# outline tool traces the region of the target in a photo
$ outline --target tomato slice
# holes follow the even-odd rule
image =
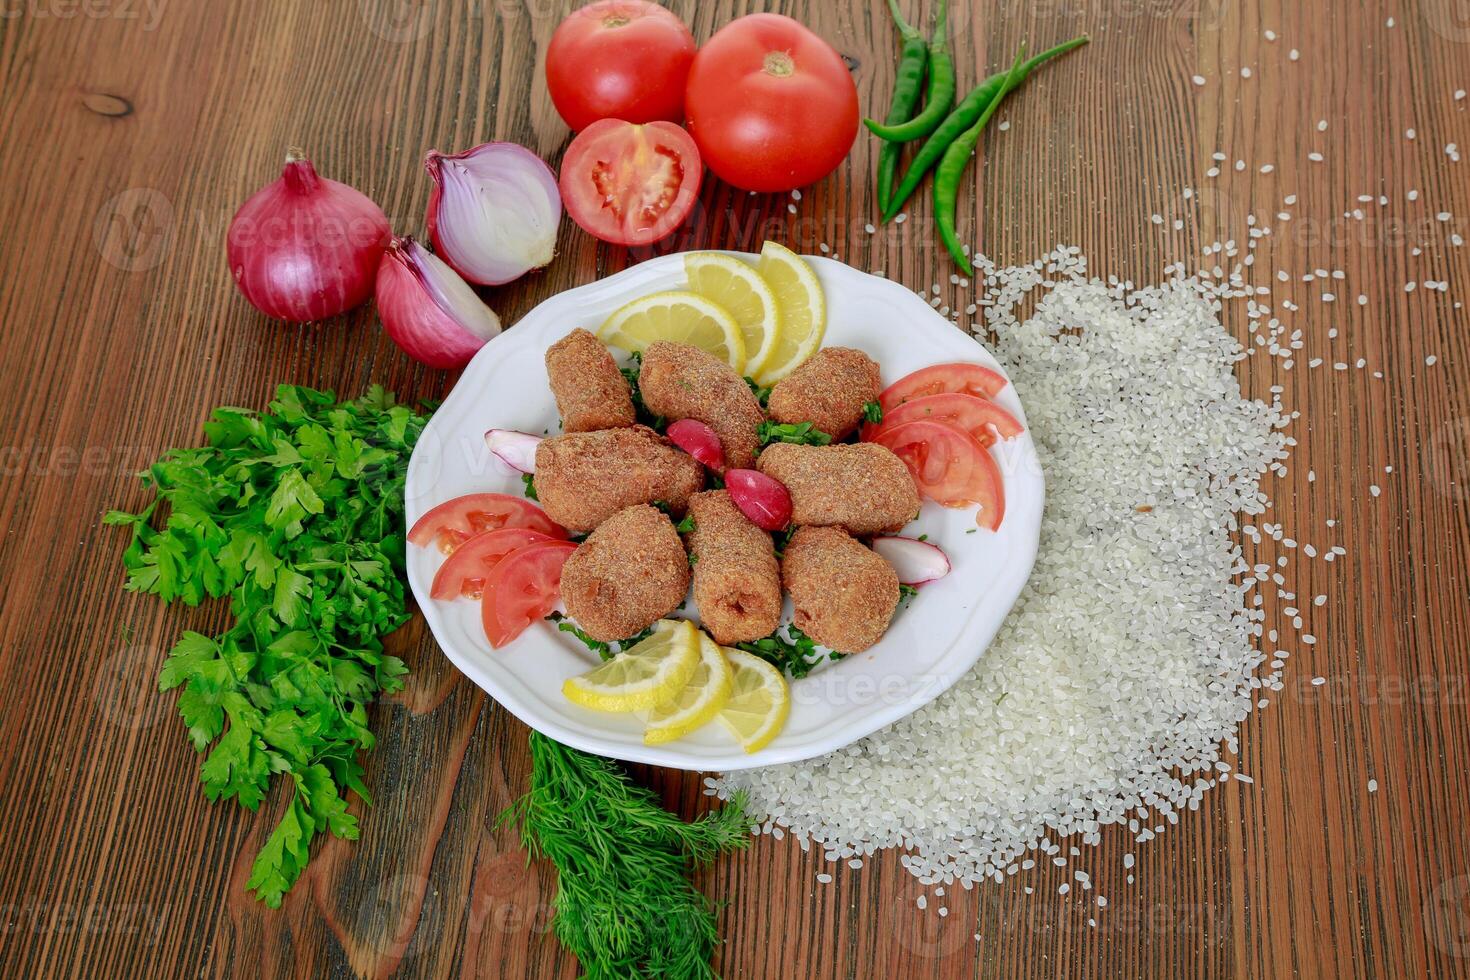
[[[445,600],[461,597],[480,599],[483,593],[486,578],[495,565],[504,557],[513,551],[534,543],[558,540],[542,532],[518,527],[507,527],[478,534],[468,539],[453,552],[436,573],[431,589],[431,598]]]
[[[482,601],[482,622],[488,639],[494,649],[503,647],[522,633],[528,626],[549,614],[559,601],[562,566],[578,545],[570,542],[555,540],[530,544],[511,552],[495,565],[486,579]]]
[[[564,540],[568,537],[567,531],[550,520],[540,508],[524,498],[498,493],[477,493],[454,498],[429,510],[414,525],[408,535],[408,540],[416,545],[427,546],[436,541],[443,552],[449,554],[474,535],[504,527],[518,527],[538,531],[552,538]]]
[[[566,210],[578,225],[600,240],[620,245],[648,245],[667,237],[686,220],[696,200],[703,173],[703,165],[696,145],[684,128],[670,122],[655,122],[639,125],[616,119],[603,119],[591,124],[574,138],[563,158],[559,184]]]
[[[989,447],[999,440],[1017,437],[1024,432],[1024,427],[1011,414],[989,399],[955,392],[923,396],[899,403],[890,411],[885,413],[882,423],[865,425],[862,437],[864,441],[872,441],[878,431],[913,421],[927,419],[949,423],[970,433],[984,446]]]
[[[931,366],[914,372],[902,378],[880,393],[879,400],[885,413],[903,402],[926,396],[949,392],[961,393],[983,398],[991,398],[1002,390],[1008,382],[1004,376],[995,371],[977,364],[963,363],[949,363]]]
[[[1002,477],[988,450],[968,432],[948,423],[924,419],[892,426],[883,425],[873,441],[890,449],[907,465],[920,492],[943,506],[955,508],[977,505],[976,524],[997,531],[1004,516],[1004,494]]]

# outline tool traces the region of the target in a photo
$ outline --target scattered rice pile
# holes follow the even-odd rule
[[[1180,276],[1148,288],[1089,279],[1078,249],[1063,248],[1028,266],[986,270],[985,322],[1021,395],[1047,476],[1048,498],[1035,573],[999,636],[975,670],[933,704],[862,742],[813,762],[728,774],[710,785],[720,796],[744,788],[767,833],[778,826],[821,844],[832,858],[849,859],[886,847],[906,848],[905,865],[925,883],[999,879],[1033,865],[1031,850],[1062,854],[1057,838],[1076,833],[1094,844],[1104,824],[1125,824],[1141,841],[1155,836],[1229,772],[1220,745],[1230,748],[1258,687],[1279,688],[1280,651],[1262,676],[1263,654],[1253,646],[1264,614],[1247,600],[1254,577],[1229,535],[1238,514],[1261,513],[1266,503],[1258,482],[1267,469],[1279,469],[1290,445],[1281,406],[1244,399],[1231,366],[1246,354],[1219,322],[1220,300],[1251,293],[1238,279],[1221,283]],[[1033,300],[1036,313],[1018,323],[1018,304]]]

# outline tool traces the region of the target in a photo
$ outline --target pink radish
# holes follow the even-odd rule
[[[485,432],[485,441],[492,453],[507,465],[521,473],[534,473],[536,450],[543,437],[514,430],[492,429]]]
[[[872,547],[875,552],[894,566],[901,584],[917,586],[942,578],[951,570],[950,561],[942,550],[931,543],[901,536],[889,536],[872,539]]]

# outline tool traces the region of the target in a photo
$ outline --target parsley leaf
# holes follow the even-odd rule
[[[762,409],[767,408],[769,399],[772,389],[770,386],[762,386],[750,376],[745,376],[744,380],[755,396]]]
[[[880,402],[875,401],[864,402],[862,410],[865,421],[874,424],[878,424],[882,422],[885,415]]]
[[[782,442],[818,446],[825,446],[831,443],[831,437],[828,433],[814,428],[812,422],[790,423],[778,423],[767,420],[760,423],[757,430],[757,435],[762,446],[775,442]]]
[[[666,429],[666,420],[661,416],[655,415],[648,410],[642,399],[639,381],[642,353],[634,350],[630,355],[630,365],[619,369],[629,385],[637,422],[661,433]]]
[[[233,624],[217,637],[186,630],[158,674],[160,691],[178,690],[177,705],[191,743],[205,757],[199,773],[207,797],[258,809],[278,774],[292,795],[284,814],[257,856],[247,884],[265,904],[277,908],[308,862],[312,841],[319,832],[354,840],[359,830],[346,793],[367,799],[358,753],[373,746],[367,711],[373,699],[401,688],[408,667],[384,651],[381,638],[408,619],[402,580],[404,479],[410,453],[427,420],[376,385],[360,400],[339,403],[329,392],[282,384],[265,413],[224,406],[205,423],[206,447],[170,450],[141,476],[157,495],[139,514],[108,513],[106,523],[129,528],[132,538],[123,555],[128,589],[194,605],[207,598],[229,597]]]
[[[784,627],[785,636],[780,628],[768,636],[752,642],[737,643],[736,647],[761,658],[787,673],[794,679],[804,678],[817,666],[825,660],[840,660],[846,655],[832,650],[824,657],[813,640],[792,623]]]

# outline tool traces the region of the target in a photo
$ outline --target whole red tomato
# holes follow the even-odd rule
[[[560,115],[575,132],[600,119],[614,118],[637,124],[661,120],[679,123],[683,118],[685,81],[697,47],[689,28],[667,9],[646,0],[599,0],[570,14],[555,30],[547,51],[546,74],[551,97]]]
[[[814,182],[829,173],[845,158],[855,140],[859,119],[857,87],[840,56],[829,44],[790,17],[764,13],[739,18],[719,31],[700,49],[689,72],[685,101],[687,124],[705,162],[716,175],[741,189],[766,192],[785,191]]]

